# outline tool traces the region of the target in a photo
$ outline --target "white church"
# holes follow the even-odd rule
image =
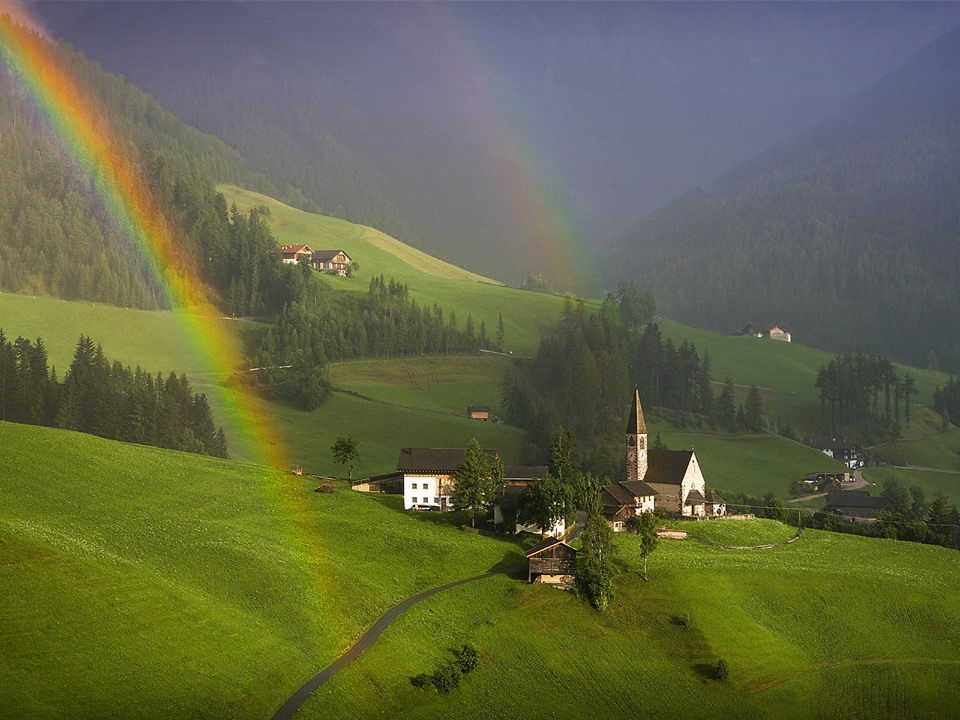
[[[630,516],[660,508],[670,515],[694,518],[714,517],[725,514],[726,506],[722,498],[712,491],[707,491],[700,465],[693,451],[649,450],[648,436],[639,396],[639,392],[636,388],[626,428],[626,481],[602,487],[601,498],[604,514],[616,532],[626,529],[626,523]]]

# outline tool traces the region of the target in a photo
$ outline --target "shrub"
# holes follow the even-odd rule
[[[410,683],[419,689],[424,689],[431,681],[430,676],[425,673],[421,673],[417,675],[410,678]]]
[[[456,656],[456,662],[463,675],[475,669],[479,661],[479,656],[476,648],[469,644],[465,644]]]
[[[431,680],[438,693],[447,694],[459,686],[462,675],[460,667],[457,663],[452,663],[439,671],[432,676]]]
[[[729,675],[729,667],[725,660],[721,658],[717,662],[714,668],[714,678],[719,681],[725,681]]]

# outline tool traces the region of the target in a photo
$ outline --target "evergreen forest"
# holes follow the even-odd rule
[[[33,342],[20,336],[10,343],[0,328],[0,420],[53,427],[87,433],[106,438],[219,457],[227,457],[227,444],[223,429],[215,424],[205,394],[194,393],[188,380],[171,372],[166,378],[109,361],[91,338],[81,335],[72,360],[62,380],[58,380],[56,369],[48,365],[47,353],[42,338]]]

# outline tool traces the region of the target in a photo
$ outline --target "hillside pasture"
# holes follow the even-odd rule
[[[879,495],[885,482],[892,480],[898,481],[903,488],[908,489],[913,486],[917,486],[924,491],[926,501],[931,502],[938,492],[942,492],[948,499],[950,504],[960,504],[960,472],[941,472],[907,468],[886,467],[870,468],[864,471],[864,477],[877,486],[871,489],[871,495]]]
[[[662,441],[672,450],[692,449],[696,452],[708,489],[730,490],[756,497],[772,492],[779,497],[786,497],[789,484],[809,473],[824,471],[833,472],[844,471],[844,466],[819,451],[797,442],[774,435],[727,435],[670,431],[665,429],[661,434]]]
[[[333,660],[371,623],[398,600],[428,588],[523,559],[515,543],[475,535],[401,511],[395,497],[386,502],[350,490],[339,482],[333,495],[312,492],[315,481],[244,464],[107,441],[75,433],[0,422],[0,632],[2,636],[0,706],[9,717],[269,717],[301,682]],[[37,448],[57,447],[57,452],[37,453]]]
[[[951,551],[926,546],[807,531],[799,542],[769,550],[726,550],[688,541],[662,541],[650,559],[648,584],[640,578],[641,561],[635,536],[617,534],[619,574],[614,601],[604,613],[595,613],[571,594],[547,587],[518,585],[500,577],[435,597],[411,609],[388,629],[378,644],[320,689],[301,710],[305,718],[359,718],[390,715],[414,718],[488,718],[491,714],[521,717],[622,716],[724,718],[865,718],[946,717],[960,699],[960,623],[956,597],[945,590],[960,581],[960,572]],[[479,649],[482,662],[449,696],[412,687],[409,678],[421,672],[432,673],[452,658],[451,649],[469,641]],[[732,521],[699,524],[728,531],[731,544],[747,544],[759,537],[789,536],[794,530],[759,521],[759,532]],[[713,666],[723,657],[731,670],[728,681],[712,680]]]
[[[496,338],[498,319],[502,314],[505,332],[504,351],[519,356],[530,356],[535,352],[541,335],[552,329],[559,318],[564,299],[556,295],[528,292],[503,286],[497,282],[455,267],[412,248],[371,228],[294,209],[269,197],[222,184],[218,189],[230,203],[236,202],[243,209],[264,205],[271,211],[266,220],[280,243],[288,244],[306,244],[315,249],[343,249],[359,264],[359,270],[355,278],[325,277],[325,281],[336,291],[367,293],[371,276],[382,274],[387,280],[392,278],[409,286],[410,298],[425,306],[439,305],[447,315],[454,311],[461,329],[471,313],[478,332],[482,320],[489,338]]]

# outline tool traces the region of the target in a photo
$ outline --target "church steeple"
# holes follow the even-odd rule
[[[635,387],[635,392],[626,428],[626,449],[627,481],[644,480],[648,466],[647,455],[647,431],[640,401],[638,388]]]

